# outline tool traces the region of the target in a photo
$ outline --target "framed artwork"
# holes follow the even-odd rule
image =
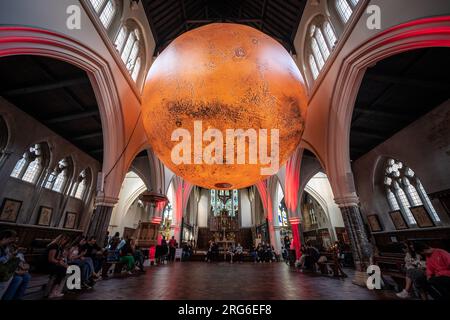
[[[22,201],[15,200],[13,199],[5,198],[3,202],[2,206],[0,210],[0,219],[1,221],[10,222],[16,222],[22,203]]]
[[[75,227],[76,218],[77,214],[73,212],[67,212],[66,215],[65,219],[64,228],[69,229],[74,229]]]
[[[421,228],[434,227],[434,223],[431,218],[426,209],[423,205],[419,205],[421,206],[410,207],[410,210],[416,221],[418,226]]]
[[[390,211],[389,213],[394,225],[397,230],[401,230],[408,229],[408,226],[400,210]]]
[[[38,225],[47,226],[51,225],[50,224],[53,209],[48,207],[42,206],[41,206],[39,210],[39,214]]]
[[[367,217],[370,228],[372,232],[378,232],[383,230],[383,229],[381,225],[379,220],[378,215],[374,214],[372,215],[368,215]]]

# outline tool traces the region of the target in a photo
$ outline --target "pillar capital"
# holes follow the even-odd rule
[[[335,203],[337,204],[339,208],[350,207],[358,207],[360,202],[358,195],[355,193],[351,193],[342,196],[336,197],[334,199]]]
[[[97,195],[95,199],[95,206],[102,206],[109,207],[113,207],[117,204],[119,199],[115,197],[110,197],[103,195]]]
[[[291,225],[297,225],[301,223],[301,218],[299,217],[292,217],[288,218],[288,219]]]

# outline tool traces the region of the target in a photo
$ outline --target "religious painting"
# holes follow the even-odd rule
[[[74,229],[75,227],[76,218],[77,214],[73,212],[67,212],[66,215],[64,226],[64,228],[69,229]]]
[[[0,212],[0,219],[1,221],[10,222],[16,222],[22,203],[22,202],[17,200],[6,198],[5,198],[2,205]]]
[[[372,215],[368,215],[367,218],[370,228],[372,232],[378,232],[383,230],[382,226],[381,225],[379,220],[378,215],[374,214]]]
[[[39,212],[39,216],[38,223],[36,224],[44,226],[49,226],[50,224],[53,209],[48,207],[42,206],[41,205]]]
[[[397,230],[401,230],[408,229],[408,226],[400,210],[394,210],[396,211],[392,211],[389,213],[391,218],[394,225]]]
[[[434,224],[428,213],[423,205],[419,205],[421,206],[410,207],[410,210],[416,221],[418,226],[421,228],[434,227]]]

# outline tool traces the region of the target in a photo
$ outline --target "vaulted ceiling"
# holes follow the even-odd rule
[[[357,98],[353,115],[350,139],[351,159],[355,160],[386,140],[396,133],[424,115],[450,98],[450,48],[427,48],[407,52],[393,56],[381,61],[366,71]]]
[[[307,0],[142,0],[156,44],[154,55],[159,53],[174,39],[185,32],[203,25],[215,22],[236,23],[245,24],[260,30],[277,40],[290,52],[295,53],[295,49],[293,43]]]
[[[0,59],[0,95],[7,100],[82,150],[101,162],[103,154],[103,138],[102,129],[97,102],[89,79],[85,71],[65,62],[40,56],[23,56],[12,56]]]

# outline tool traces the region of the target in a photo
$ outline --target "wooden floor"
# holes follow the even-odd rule
[[[149,299],[208,300],[218,299],[241,300],[256,299],[260,300],[271,299],[275,300],[310,299],[334,299],[359,300],[394,299],[394,293],[386,291],[375,292],[352,284],[350,276],[344,280],[297,272],[291,269],[285,263],[259,264],[248,263],[238,264],[231,264],[224,262],[210,264],[203,262],[177,262],[171,264],[148,268],[145,274],[110,279],[99,281],[93,289],[80,294],[68,293],[64,299],[79,299],[100,300],[104,299],[123,300]]]

